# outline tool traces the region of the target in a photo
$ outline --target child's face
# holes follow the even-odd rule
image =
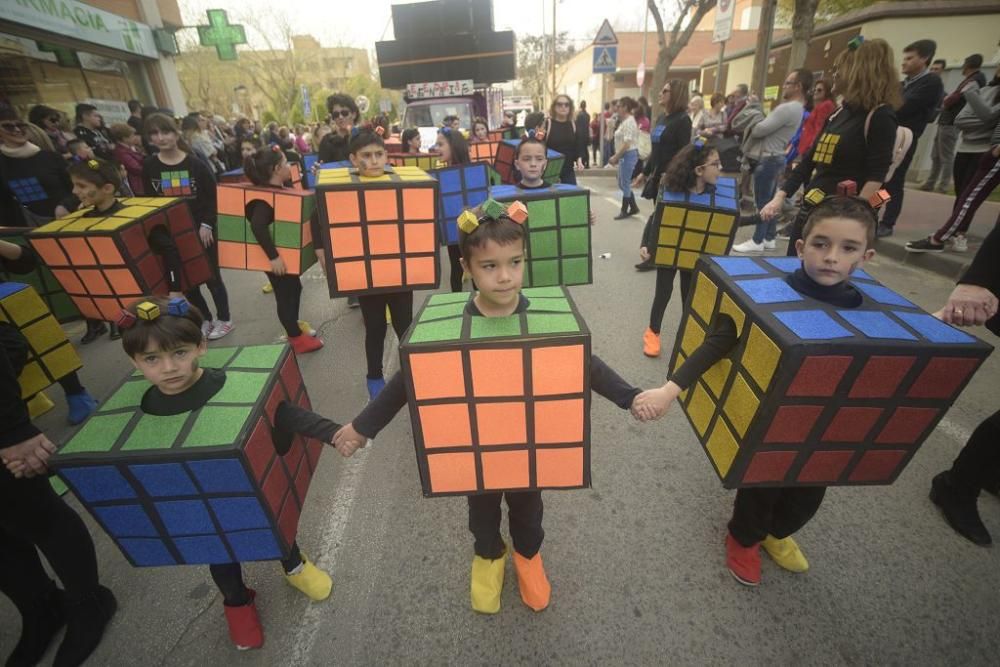
[[[150,143],[162,151],[171,151],[177,148],[178,138],[178,134],[173,131],[165,131],[155,128],[150,131],[149,138]]]
[[[516,307],[523,282],[524,264],[524,241],[501,245],[489,239],[484,245],[471,249],[469,259],[462,258],[461,262],[463,269],[471,275],[479,291],[479,297],[488,309],[512,313]]]
[[[695,169],[697,175],[707,184],[715,185],[720,177],[722,164],[718,152],[714,150],[711,150],[704,165],[700,166]]]
[[[351,153],[349,157],[353,165],[358,169],[361,176],[372,177],[382,176],[385,172],[386,158],[386,153],[383,147],[373,143],[363,147],[355,153]]]
[[[138,133],[134,133],[127,138],[125,144],[137,148],[141,146],[142,141],[141,137]]]
[[[435,146],[440,156],[440,160],[447,163],[451,163],[452,153],[450,144],[443,134],[438,134]]]
[[[421,138],[419,135],[415,135],[409,139],[409,146],[410,150],[415,152],[419,152],[421,145]]]
[[[132,360],[137,369],[164,394],[171,395],[182,393],[191,387],[198,379],[199,361],[206,351],[207,343],[203,340],[199,345],[185,344],[171,350],[162,350],[154,343],[145,351],[134,356]]]
[[[282,158],[281,162],[275,167],[274,173],[280,180],[283,183],[291,180],[292,176],[290,165],[286,158]]]
[[[111,184],[107,184],[99,186],[89,181],[73,176],[71,178],[73,186],[72,192],[80,201],[82,206],[88,207],[93,206],[97,206],[106,202],[109,198],[113,198],[115,187]]]
[[[87,160],[94,159],[95,156],[91,147],[85,143],[81,143],[77,144],[74,150],[74,156],[82,160]]]
[[[852,219],[837,217],[825,219],[814,224],[807,238],[798,240],[796,246],[798,257],[802,260],[804,269],[807,275],[821,285],[832,286],[846,281],[854,270],[860,267],[875,254],[875,250],[867,247],[866,228],[862,223]]]
[[[480,123],[476,124],[475,131],[475,137],[477,140],[484,141],[488,140],[488,128]]]
[[[459,130],[460,128],[460,119],[456,118],[451,121],[451,126],[453,130]]]
[[[244,160],[249,157],[253,155],[256,151],[254,144],[250,142],[243,142],[241,145],[241,155]]]
[[[520,153],[514,162],[522,176],[522,181],[534,183],[541,181],[542,175],[547,163],[546,150],[543,145],[536,143],[530,143],[521,147]]]

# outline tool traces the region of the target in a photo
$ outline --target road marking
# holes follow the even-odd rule
[[[621,205],[621,200],[610,197],[603,197],[604,200],[614,205],[619,206]]]

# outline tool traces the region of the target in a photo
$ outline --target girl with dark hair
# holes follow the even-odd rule
[[[407,153],[417,153],[421,152],[421,139],[419,130],[415,128],[408,128],[402,131],[401,140],[402,152]]]
[[[202,160],[190,154],[190,149],[180,136],[174,119],[162,113],[153,113],[144,121],[144,132],[151,144],[157,148],[157,153],[146,158],[143,165],[143,177],[145,190],[148,195],[187,197],[196,223],[200,225],[199,235],[214,275],[207,285],[217,309],[217,319],[213,321],[206,301],[198,286],[185,293],[185,297],[207,316],[202,325],[206,339],[216,340],[229,334],[235,327],[229,309],[228,293],[222,278],[218,263],[218,249],[215,237],[217,207],[216,194],[216,182],[211,170]]]
[[[440,160],[448,166],[452,166],[470,163],[468,143],[460,131],[453,130],[449,127],[442,127],[438,134],[436,145]],[[464,272],[460,263],[460,253],[458,243],[448,243],[447,247],[450,264],[450,286],[452,292],[462,292],[463,278]]]
[[[285,330],[289,344],[298,355],[315,351],[323,347],[323,341],[304,332],[313,332],[309,324],[298,320],[302,287],[300,276],[288,274],[288,270],[275,245],[270,230],[275,218],[274,208],[264,201],[256,199],[246,204],[245,215],[255,239],[270,260],[271,270],[265,273],[274,292],[278,318]],[[289,164],[279,147],[261,147],[244,161],[244,172],[254,185],[282,190],[291,177]],[[321,236],[313,233],[313,239],[319,240]]]

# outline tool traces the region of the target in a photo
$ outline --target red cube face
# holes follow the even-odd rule
[[[85,317],[114,321],[120,310],[144,295],[155,294],[165,295],[169,290],[163,258],[150,247],[149,236],[155,228],[164,228],[176,245],[181,257],[181,286],[186,290],[205,282],[211,278],[210,264],[197,235],[197,227],[185,200],[163,197],[122,199],[124,208],[107,217],[85,216],[88,210],[78,211],[34,230],[29,236],[29,242]]]
[[[992,349],[984,343],[931,317],[863,271],[856,271],[850,283],[860,295],[857,308],[837,308],[795,292],[785,276],[800,265],[798,258],[764,258],[714,257],[700,260],[696,267],[690,305],[682,321],[671,364],[675,368],[699,346],[718,317],[731,317],[740,337],[731,354],[710,369],[684,393],[680,403],[726,487],[885,484],[894,481]]]

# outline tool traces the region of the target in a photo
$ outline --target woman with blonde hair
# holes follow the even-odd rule
[[[691,119],[692,125],[692,141],[697,135],[698,129],[701,125],[704,114],[704,109],[705,103],[703,97],[696,95],[690,99],[688,106],[688,114]]]
[[[891,47],[882,39],[865,40],[859,35],[852,39],[845,50],[837,56],[834,67],[834,93],[842,97],[842,105],[831,115],[817,140],[772,199],[760,211],[761,218],[765,221],[780,213],[784,201],[804,185],[806,193],[815,188],[828,195],[838,194],[838,184],[848,180],[855,183],[859,197],[867,200],[881,188],[892,162],[898,124],[895,112],[901,102],[899,81]],[[802,228],[814,205],[806,202],[802,206],[791,227],[787,254],[795,255],[795,243],[801,236]]]

